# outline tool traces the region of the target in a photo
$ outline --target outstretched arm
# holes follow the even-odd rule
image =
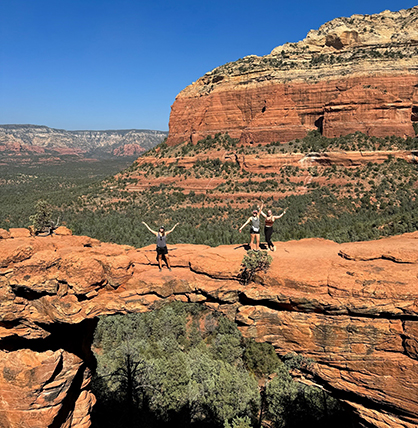
[[[143,221],[142,223],[143,223],[150,232],[157,236],[158,234],[158,232],[154,231]]]
[[[242,230],[251,220],[251,217],[249,218],[248,219],[239,229],[240,234]]]
[[[260,214],[265,218],[268,216],[262,211],[263,207],[263,202],[260,207],[260,205],[258,205],[259,214]]]
[[[276,220],[282,217],[286,212],[288,208],[287,206],[284,211],[278,216],[274,216],[274,220]]]
[[[170,234],[175,229],[178,224],[179,226],[179,223],[176,223],[172,229],[166,232],[166,235]]]

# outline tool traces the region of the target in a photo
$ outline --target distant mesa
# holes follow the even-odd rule
[[[326,137],[338,137],[359,131],[371,136],[382,137],[393,135],[402,137],[414,136],[413,122],[418,120],[418,6],[396,12],[385,11],[374,15],[354,15],[349,18],[337,18],[323,25],[317,30],[311,30],[305,39],[297,43],[290,43],[277,47],[268,55],[261,57],[253,55],[223,65],[207,73],[180,93],[172,106],[170,118],[168,144],[173,145],[190,141],[194,143],[208,135],[228,132],[231,137],[240,139],[241,143],[266,143],[276,141],[287,142],[293,139],[305,137],[309,131],[317,129]]]
[[[49,157],[60,156],[71,156],[81,159],[91,158],[96,159],[118,157],[135,157],[159,144],[166,138],[168,133],[164,131],[148,130],[117,130],[95,131],[86,130],[82,131],[69,131],[34,125],[0,125],[0,159],[10,157],[9,161],[15,160],[17,155],[24,158],[39,154],[45,155],[45,163]]]

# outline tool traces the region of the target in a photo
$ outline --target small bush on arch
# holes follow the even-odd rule
[[[239,274],[241,282],[245,285],[252,281],[256,273],[261,271],[266,272],[270,266],[273,259],[266,251],[261,251],[249,250],[243,259],[241,264],[242,268],[240,274]]]

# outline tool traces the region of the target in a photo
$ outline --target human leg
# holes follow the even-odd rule
[[[256,246],[255,250],[258,251],[259,251],[260,238],[260,234],[258,234],[260,233],[256,234]]]
[[[157,258],[160,271],[162,270],[162,259],[163,255],[162,254],[158,254]]]
[[[256,236],[254,233],[251,233],[250,248],[252,251],[254,243]]]
[[[264,230],[266,241],[269,249],[271,250],[275,247],[274,246],[271,240],[272,235],[273,231],[273,227],[265,227]]]
[[[165,254],[164,259],[165,257],[165,261],[169,270],[171,270],[170,258],[169,258],[168,254]]]

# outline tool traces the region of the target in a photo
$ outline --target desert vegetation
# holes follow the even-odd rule
[[[157,427],[239,427],[243,428],[258,427],[267,423],[273,427],[297,427],[306,426],[328,428],[337,424],[342,427],[353,427],[353,421],[340,402],[319,388],[293,381],[288,370],[300,370],[309,362],[290,353],[283,361],[279,359],[270,345],[243,338],[234,323],[222,316],[208,310],[197,304],[185,304],[177,302],[150,313],[103,317],[97,327],[93,347],[98,363],[97,372],[93,381],[93,390],[99,401],[93,409],[93,427],[112,428],[140,425],[146,428]]]
[[[258,272],[267,272],[268,268],[269,268],[272,261],[272,257],[265,251],[249,250],[243,259],[242,264],[242,268],[240,274],[240,278],[243,284],[245,285],[252,281]]]

